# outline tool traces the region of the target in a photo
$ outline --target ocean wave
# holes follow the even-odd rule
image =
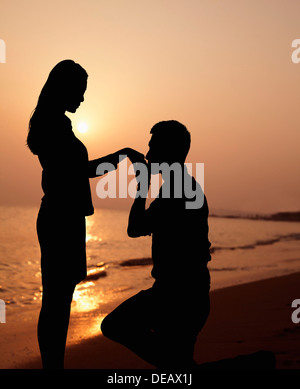
[[[87,272],[87,276],[86,277],[83,281],[84,282],[97,280],[100,278],[106,277],[107,276],[107,272],[106,272],[105,268],[93,268]]]
[[[290,212],[281,212],[270,214],[256,214],[240,213],[234,212],[232,213],[224,211],[219,212],[210,214],[210,217],[216,217],[232,219],[245,219],[258,220],[275,221],[298,222],[300,222],[300,211]]]
[[[242,245],[236,246],[228,246],[230,247],[222,246],[212,246],[210,249],[211,254],[217,251],[224,250],[243,250],[254,249],[259,246],[270,245],[283,241],[300,240],[300,233],[292,233],[290,234],[284,235],[276,237],[263,240],[258,240],[251,244]],[[118,266],[119,265],[123,267],[146,266],[154,264],[151,257],[145,257],[143,258],[128,259],[118,262]],[[100,264],[103,266],[103,263]]]
[[[232,271],[241,270],[237,267],[222,267],[220,268],[212,267],[210,265],[209,270],[212,271]]]
[[[216,268],[218,267],[209,266],[209,270],[213,272],[224,272],[243,271],[248,271],[254,268],[253,267],[253,266],[234,267],[224,267]]]
[[[101,278],[109,276],[109,268],[124,267],[138,267],[151,266],[153,262],[151,257],[144,257],[140,258],[136,258],[116,261],[110,262],[100,262],[95,265],[88,265],[89,269],[86,277],[83,282],[91,281],[95,281]],[[233,246],[225,247],[227,246],[212,246],[210,250],[211,254],[223,250],[252,250],[260,246],[272,245],[279,242],[284,241],[300,240],[300,233],[291,233],[288,234],[262,240],[258,240],[253,243],[249,244]],[[210,270],[218,272],[231,272],[237,270],[249,270],[249,268],[223,267],[218,268],[212,267]],[[1,293],[1,286],[0,291]]]
[[[120,262],[120,266],[143,266],[152,265],[152,258],[138,258],[136,259],[131,259]]]
[[[282,235],[274,238],[262,240],[255,241],[254,243],[245,245],[235,246],[225,247],[227,246],[214,246],[210,248],[210,252],[213,253],[220,250],[235,250],[240,249],[244,250],[249,249],[254,249],[258,246],[271,245],[277,243],[281,241],[285,241],[300,240],[300,234],[298,233],[290,233],[292,234]]]

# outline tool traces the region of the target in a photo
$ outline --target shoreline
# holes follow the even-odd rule
[[[206,324],[198,336],[194,357],[197,363],[204,363],[251,353],[261,350],[269,350],[275,353],[277,364],[277,369],[300,369],[300,354],[297,346],[300,341],[300,324],[294,324],[290,318],[294,309],[291,306],[293,300],[300,298],[300,272],[290,274],[223,288],[211,291],[211,312]],[[67,343],[65,362],[65,369],[153,369],[153,367],[122,346],[105,338],[100,334],[84,340],[84,332],[86,328],[86,321],[78,320],[77,314],[70,323],[70,333],[83,334],[83,340],[73,344]],[[7,333],[1,336],[1,346],[0,369],[41,369],[41,365],[36,336],[37,315],[20,329],[15,324],[15,329],[7,329]]]

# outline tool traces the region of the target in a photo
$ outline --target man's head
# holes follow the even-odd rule
[[[158,123],[153,126],[150,132],[152,136],[149,143],[149,150],[146,156],[148,163],[161,163],[165,162],[171,164],[175,162],[184,163],[190,148],[191,138],[190,133],[184,125],[174,120],[167,121],[163,121]]]

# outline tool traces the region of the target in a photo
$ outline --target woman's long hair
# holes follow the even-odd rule
[[[71,60],[65,60],[58,63],[51,71],[45,84],[42,89],[38,99],[37,105],[33,112],[29,122],[29,129],[27,139],[27,145],[33,154],[38,154],[40,142],[43,136],[43,129],[45,125],[49,120],[49,116],[55,114],[55,111],[64,106],[66,97],[71,94],[78,82],[86,81],[88,76],[87,72],[78,64]]]

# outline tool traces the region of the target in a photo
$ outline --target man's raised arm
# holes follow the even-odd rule
[[[151,235],[150,226],[148,226],[147,219],[147,212],[145,208],[145,205],[146,199],[140,198],[136,198],[132,206],[130,211],[127,232],[129,237],[133,238],[142,236]]]
[[[149,189],[150,181],[150,173],[146,168],[147,173],[145,177],[141,173],[143,170],[145,174],[145,169],[139,171],[140,175],[138,179],[143,179],[143,182],[139,181],[138,182],[136,197],[130,211],[127,232],[129,237],[133,238],[142,236],[151,235],[151,228],[150,215],[149,210],[146,210],[146,202],[147,194]],[[141,193],[141,186],[143,189],[143,193]]]

